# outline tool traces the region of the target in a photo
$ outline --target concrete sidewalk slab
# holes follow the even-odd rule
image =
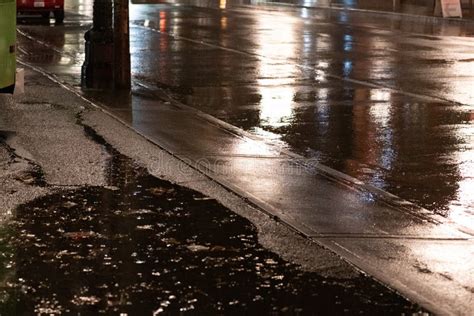
[[[316,238],[318,242],[340,254],[359,267],[363,267],[364,271],[389,284],[405,295],[411,297],[424,306],[430,306],[431,310],[437,314],[444,315],[472,315],[472,307],[474,303],[473,272],[474,242],[470,240],[409,239],[359,238],[330,238],[326,239]]]
[[[428,211],[415,214],[389,204],[369,191],[355,179],[351,185],[334,170],[330,178],[318,168],[329,169],[289,154],[262,141],[247,137],[245,132],[237,133],[235,128],[228,129],[226,123],[219,124],[217,119],[206,120],[206,116],[175,102],[152,101],[137,95],[132,97],[129,104],[110,103],[102,96],[99,101],[105,109],[141,134],[195,168],[306,236],[334,251],[362,269],[438,314],[467,315],[471,314],[474,295],[472,285],[474,266],[474,236],[469,230],[455,225],[439,216],[430,216]],[[386,199],[394,198],[387,193]]]

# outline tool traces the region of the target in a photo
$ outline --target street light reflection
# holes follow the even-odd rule
[[[380,127],[383,128],[387,127],[391,117],[391,109],[392,105],[390,101],[391,97],[390,91],[379,89],[374,89],[370,91],[370,100],[375,102],[370,108],[370,114],[373,121],[376,124]]]
[[[220,21],[221,25],[221,29],[223,30],[226,30],[227,28],[227,17],[223,16],[223,18],[222,16]]]
[[[447,89],[447,94],[446,99],[452,99],[464,104],[467,104],[473,106],[474,104],[474,94],[472,74],[474,73],[474,61],[458,61],[451,65],[448,69],[449,75],[457,80],[450,80],[449,85]],[[459,80],[462,78],[466,78],[466,80]]]
[[[309,18],[310,14],[309,16],[309,10],[306,8],[302,8],[301,11],[301,15],[299,15],[303,18]]]
[[[348,78],[351,75],[353,67],[353,63],[352,60],[346,59],[343,63],[343,73],[344,77]]]
[[[262,143],[249,139],[243,138],[245,139],[241,139],[233,145],[233,149],[236,154],[246,156],[271,156],[275,154],[274,150],[268,146],[262,146]]]
[[[84,14],[86,15],[91,13],[92,12],[93,4],[94,0],[78,0],[77,2],[73,3],[67,3],[69,2],[65,1],[65,7],[69,10],[73,9],[71,7],[71,6],[75,6],[73,10],[78,13],[80,14]]]
[[[474,147],[474,122],[471,121],[470,123],[456,130],[458,138],[464,140],[465,148],[459,148],[456,157],[460,178],[456,194],[456,198],[452,200],[449,206],[450,214],[450,218],[457,224],[468,228],[474,231]]]
[[[296,57],[296,36],[293,23],[282,22],[272,16],[262,16],[259,20],[259,28],[266,31],[257,34],[262,38],[256,39],[260,46],[257,54],[264,57],[259,64],[259,70],[258,89],[261,97],[260,104],[260,119],[263,126],[275,127],[290,124],[293,116],[293,99],[296,91],[294,89],[294,78],[298,76],[298,69],[293,61]]]
[[[262,125],[280,126],[290,124],[289,120],[290,120],[293,113],[292,105],[294,92],[292,87],[280,87],[272,88],[268,87],[260,90],[261,98],[260,105],[260,118],[262,122]]]
[[[347,34],[345,35],[344,36],[344,46],[343,50],[346,52],[348,52],[352,51],[353,47],[353,39],[352,35]]]
[[[461,113],[466,116],[464,124],[455,125],[453,134],[455,134],[459,144],[452,155],[453,161],[457,166],[459,177],[456,183],[457,185],[456,196],[452,198],[448,206],[449,212],[449,217],[457,224],[472,230],[474,229],[474,135],[474,118],[473,114],[474,96],[472,74],[474,71],[474,63],[471,59],[465,60],[461,60],[465,55],[460,55],[458,61],[453,63],[449,63],[447,67],[447,75],[457,80],[450,80],[445,92],[446,99],[451,99],[466,105],[462,107],[458,106]],[[464,78],[466,80],[459,80]]]
[[[220,0],[219,3],[219,8],[222,9],[226,9],[227,5],[227,1],[225,0]]]
[[[166,32],[166,22],[167,24],[166,17],[166,12],[162,11],[160,11],[160,15],[159,24],[160,32]]]
[[[326,81],[327,81],[326,72],[329,67],[329,63],[325,61],[319,61],[316,63],[315,72],[315,80],[318,82],[322,83]]]
[[[59,65],[70,65],[72,61],[73,60],[69,57],[67,57],[63,56],[63,58],[62,56],[59,62]]]

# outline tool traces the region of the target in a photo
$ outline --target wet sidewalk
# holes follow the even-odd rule
[[[378,189],[319,164],[316,160],[304,158],[265,141],[208,115],[185,106],[170,96],[168,91],[143,83],[139,79],[131,96],[111,96],[88,92],[83,95],[105,109],[180,160],[186,168],[197,170],[251,203],[261,212],[269,215],[302,234],[308,239],[325,246],[429,309],[440,314],[471,314],[473,300],[474,266],[472,259],[474,252],[472,227],[461,226]],[[74,26],[73,33],[66,34],[67,44],[42,43],[26,36],[21,37],[22,58],[57,78],[72,89],[77,88],[80,68],[81,36],[87,25]],[[36,60],[30,51],[41,51],[49,60]],[[358,87],[360,82],[351,81],[352,85]],[[178,47],[179,41],[169,46]],[[100,121],[96,121],[96,128],[100,127]],[[62,45],[66,50],[58,49]],[[188,183],[196,183],[188,179]]]
[[[348,265],[338,257],[313,243],[309,243],[268,217],[258,219],[260,212],[213,183],[74,94],[28,68],[26,74],[26,96],[14,99],[0,95],[0,111],[3,123],[0,135],[0,175],[3,218],[0,229],[0,315],[57,315],[61,314],[92,315],[227,314],[378,314],[395,315],[416,313],[422,310]],[[287,257],[297,249],[303,252],[309,264],[294,264],[262,246],[262,242]],[[241,211],[247,207],[249,215],[247,219],[226,208],[213,196]],[[177,182],[207,190],[211,196],[180,186]],[[165,179],[174,179],[174,184]],[[29,197],[17,194],[28,193]]]
[[[239,129],[184,105],[169,97],[166,92],[143,84],[134,87],[134,92],[131,97],[96,94],[89,92],[84,95],[182,161],[184,165],[205,175],[253,204],[260,211],[268,214],[301,233],[307,238],[327,247],[394,288],[437,313],[469,315],[472,310],[474,275],[473,257],[474,249],[472,228],[462,227],[412,204],[317,163],[281,149]],[[79,68],[52,63],[37,62],[40,68],[54,75],[73,89],[77,83]],[[71,55],[42,46],[43,51],[59,61],[67,60]],[[24,44],[23,49],[39,49],[38,43]],[[35,62],[31,56],[24,56],[28,61]],[[29,40],[22,37],[21,42],[25,43]],[[74,46],[69,44],[68,49],[74,50]]]
[[[469,315],[472,310],[474,273],[474,245],[472,228],[457,225],[410,203],[317,163],[278,148],[238,129],[159,94],[145,88],[136,91],[128,104],[121,97],[109,98],[88,93],[89,97],[140,133],[188,164],[257,206],[260,210],[273,216],[312,240],[332,250],[375,277],[437,313],[446,314]]]

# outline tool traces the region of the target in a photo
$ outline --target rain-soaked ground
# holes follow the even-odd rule
[[[110,314],[121,315],[183,314],[282,314],[295,315],[319,313],[324,314],[372,314],[397,315],[417,312],[422,310],[364,275],[350,280],[326,278],[302,271],[259,245],[255,227],[248,221],[228,210],[215,201],[196,192],[153,177],[142,167],[117,152],[90,128],[85,126],[87,135],[104,146],[111,156],[107,171],[108,187],[82,187],[66,190],[34,200],[18,207],[11,222],[0,229],[0,315]]]
[[[174,6],[161,2],[133,1],[131,8],[131,46],[134,83],[144,83],[153,89],[165,89],[176,99],[241,128],[259,135],[272,142],[415,203],[465,226],[474,224],[474,201],[471,192],[474,184],[474,109],[472,48],[474,44],[472,24],[446,23],[414,18],[341,11],[254,5],[248,1],[194,1],[184,1],[195,6]],[[21,25],[19,30],[49,46],[45,48],[34,47],[35,53],[20,54],[27,61],[48,69],[76,85],[84,58],[83,33],[91,19],[71,12],[91,15],[92,1],[67,3],[69,13],[64,26],[36,25]]]
[[[392,16],[280,7],[234,7],[224,3],[226,10],[138,5],[132,6],[132,38],[132,50],[134,73],[137,79],[168,90],[178,100],[307,157],[317,159],[322,163],[468,226],[474,223],[474,202],[472,192],[474,177],[474,112],[472,40],[472,25],[453,24]],[[197,5],[207,6],[199,1],[192,1]]]
[[[472,88],[474,61],[472,57],[472,25],[441,23],[419,19],[299,8],[231,6],[222,1],[212,3],[213,9],[162,4],[132,6],[132,64],[135,84],[143,83],[150,89],[163,89],[175,99],[263,137],[271,142],[309,157],[447,217],[469,228],[474,222],[473,180],[474,94]],[[20,55],[22,59],[39,66],[71,84],[76,84],[84,56],[82,36],[90,21],[87,17],[69,14],[64,26],[22,24],[19,29],[34,40],[20,36]],[[157,110],[161,103],[156,101],[156,108],[132,105],[125,98],[117,103],[117,111],[129,114],[136,125],[151,111]],[[109,190],[88,188],[112,195],[120,185],[111,184]],[[303,288],[314,279],[305,274],[297,288]],[[198,247],[189,252],[194,255],[201,254],[203,242],[193,241]],[[84,1],[73,9],[85,13],[90,12]],[[42,203],[55,205],[57,197]],[[431,270],[422,268],[419,272],[428,275]],[[444,258],[437,253],[432,263]],[[360,287],[354,285],[351,289],[357,292]],[[442,254],[450,258],[451,251]],[[304,291],[303,297],[312,291]]]

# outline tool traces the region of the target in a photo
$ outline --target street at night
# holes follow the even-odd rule
[[[343,9],[344,0],[331,8],[323,1],[282,2],[248,1],[131,1],[130,10],[131,91],[84,88],[83,82],[86,47],[84,36],[93,23],[93,0],[66,1],[64,22],[22,14],[17,21],[17,67],[25,69],[25,94],[0,97],[1,262],[0,315],[61,314],[90,315],[227,314],[267,314],[472,315],[474,308],[474,20],[434,18],[420,11],[397,13],[372,11],[369,4]]]

